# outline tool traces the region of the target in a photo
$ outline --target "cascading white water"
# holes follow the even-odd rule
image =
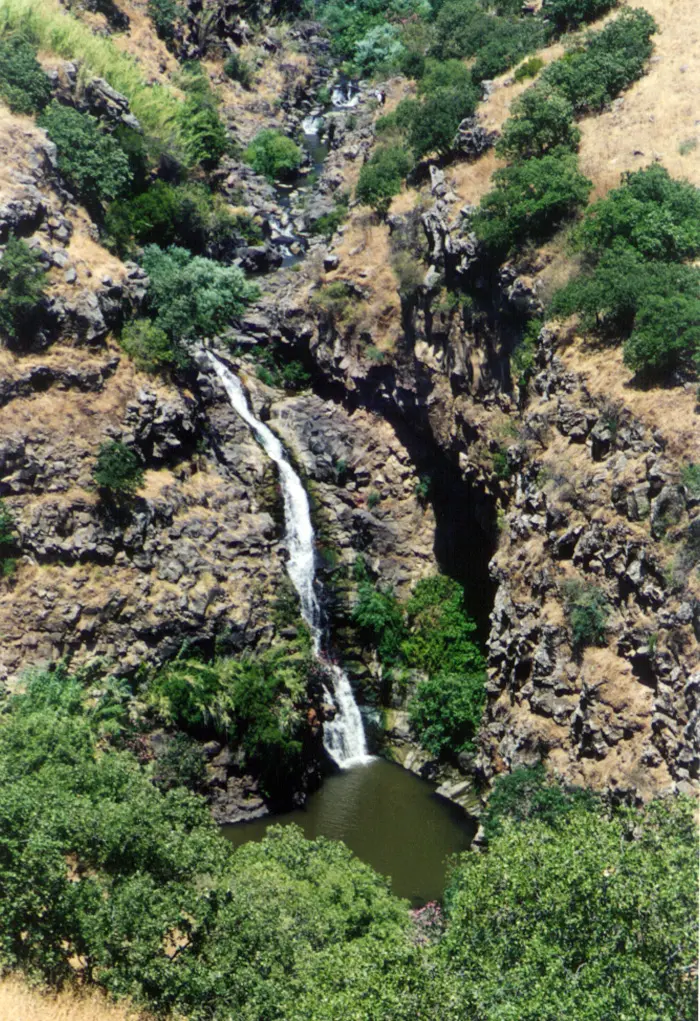
[[[323,633],[320,608],[314,589],[315,570],[314,535],[307,494],[299,477],[290,463],[280,441],[270,429],[253,415],[241,383],[237,376],[211,352],[202,352],[201,359],[211,366],[225,389],[233,408],[249,427],[269,457],[278,467],[284,503],[285,523],[285,539],[289,556],[286,569],[299,596],[301,613],[311,632],[315,656],[322,660],[333,677],[334,695],[327,691],[327,696],[336,708],[335,719],[324,724],[324,746],[337,765],[344,769],[372,760],[368,754],[362,718],[347,677],[341,668],[326,661],[323,650]]]

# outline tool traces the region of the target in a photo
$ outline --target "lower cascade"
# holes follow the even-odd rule
[[[285,540],[288,550],[287,572],[300,600],[301,615],[311,631],[314,654],[325,665],[333,679],[334,695],[326,689],[326,696],[336,709],[334,720],[324,723],[323,738],[325,750],[339,767],[345,769],[371,761],[372,756],[368,755],[362,717],[345,672],[338,666],[330,662],[324,654],[322,616],[314,586],[315,574],[314,534],[307,494],[301,480],[290,463],[282,444],[275,434],[252,414],[241,381],[213,352],[201,352],[200,363],[211,367],[222,384],[234,409],[249,427],[270,459],[277,465],[283,495],[285,524]]]

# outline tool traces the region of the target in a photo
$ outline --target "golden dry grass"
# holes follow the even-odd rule
[[[44,992],[31,988],[20,978],[9,976],[0,981],[0,1021],[138,1021],[145,1021],[145,1016],[134,1011],[111,1003],[103,996],[96,992],[84,993],[68,990],[57,994]]]

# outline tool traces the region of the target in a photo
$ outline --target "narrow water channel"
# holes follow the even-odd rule
[[[389,878],[394,893],[409,900],[414,908],[443,896],[447,858],[468,848],[476,830],[476,824],[458,807],[434,794],[434,786],[398,766],[381,759],[375,759],[365,765],[326,778],[322,787],[309,798],[304,808],[283,815],[222,828],[223,834],[236,846],[262,838],[269,825],[297,823],[309,839],[322,836],[343,841],[358,857]]]

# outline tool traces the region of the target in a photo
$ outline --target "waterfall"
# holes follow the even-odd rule
[[[270,429],[253,415],[239,378],[211,352],[202,352],[200,358],[214,369],[226,392],[233,408],[249,427],[270,459],[277,465],[283,495],[285,522],[285,540],[288,551],[287,571],[300,600],[301,615],[311,631],[314,653],[326,666],[333,679],[334,695],[326,690],[326,695],[336,708],[335,718],[323,726],[324,748],[340,768],[347,768],[369,761],[362,718],[347,677],[341,668],[329,662],[324,655],[322,617],[314,586],[315,572],[314,535],[307,494],[301,481],[291,464],[280,441]]]

